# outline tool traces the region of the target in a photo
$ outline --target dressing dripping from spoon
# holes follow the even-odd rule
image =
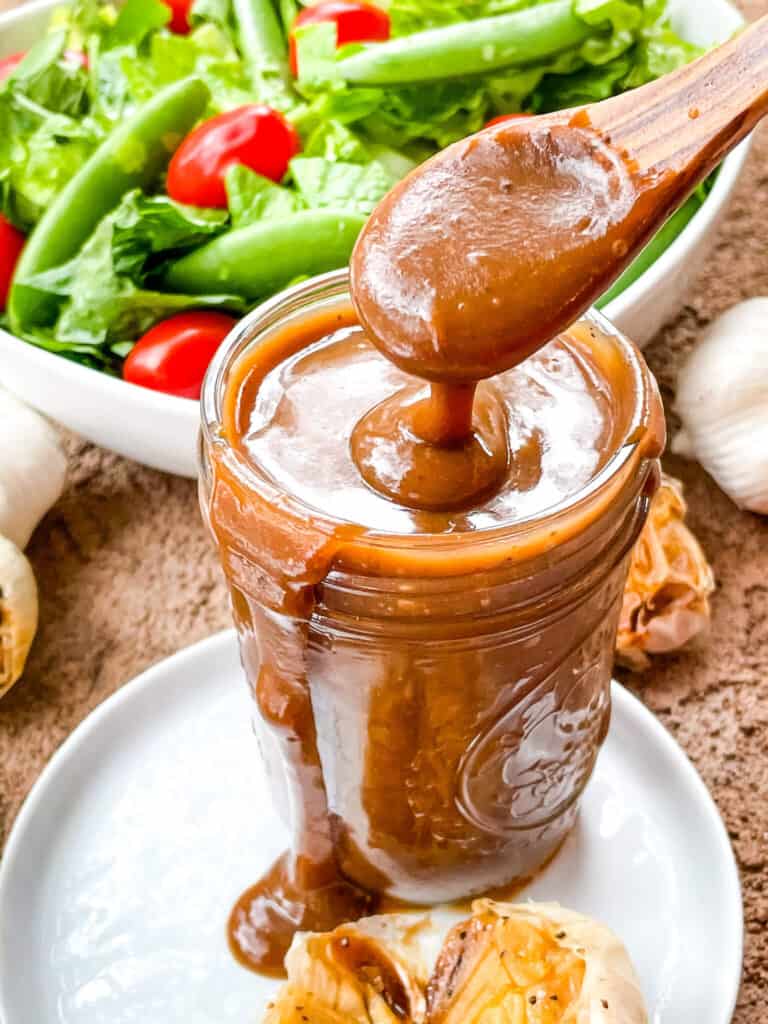
[[[369,486],[408,507],[436,509],[460,508],[493,490],[508,470],[506,435],[488,378],[516,366],[573,323],[597,300],[712,169],[768,113],[768,16],[725,45],[671,75],[629,93],[581,109],[499,123],[444,150],[411,173],[378,205],[358,240],[351,261],[352,295],[358,316],[374,344],[389,360],[427,384],[398,392],[358,422],[352,441],[354,461]]]

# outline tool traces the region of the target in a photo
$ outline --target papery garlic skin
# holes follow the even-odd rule
[[[636,671],[642,671],[650,666],[649,654],[667,653],[678,650],[707,629],[710,621],[710,597],[715,588],[714,574],[699,543],[685,523],[687,510],[681,483],[663,473],[660,488],[652,499],[647,520],[633,550],[621,610],[617,640],[617,658],[620,663]]]
[[[28,560],[15,544],[7,538],[0,536],[0,698],[4,695],[22,674],[37,627],[38,615],[38,604],[37,589],[33,572]]]
[[[40,415],[0,387],[0,535],[9,539],[23,551],[40,520],[61,495],[65,481],[67,462],[55,429]]]
[[[672,451],[697,460],[739,508],[768,516],[768,298],[754,298],[735,306],[712,324],[686,362],[679,375],[675,408],[682,420],[683,428],[673,441]]]

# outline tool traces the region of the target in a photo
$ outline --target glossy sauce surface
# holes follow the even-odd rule
[[[270,767],[278,806],[286,809],[294,834],[294,847],[237,903],[230,920],[230,943],[242,963],[275,973],[296,929],[321,931],[372,911],[381,894],[418,903],[455,900],[529,877],[558,849],[574,821],[577,798],[588,778],[608,722],[610,670],[628,539],[639,529],[639,511],[590,532],[591,512],[562,535],[543,529],[519,567],[504,539],[491,554],[472,542],[516,522],[547,522],[547,510],[584,490],[628,438],[639,385],[600,330],[581,324],[517,368],[479,386],[478,396],[504,428],[505,468],[501,483],[477,505],[445,511],[421,511],[388,499],[366,484],[355,463],[355,430],[366,414],[390,396],[424,389],[379,354],[343,307],[276,331],[237,365],[227,393],[226,447],[214,452],[210,517],[230,584],[243,661],[259,710],[262,749]],[[550,611],[551,598],[586,580],[606,545],[612,552],[587,598],[566,613]],[[265,486],[246,485],[230,464],[233,451],[259,474]],[[337,569],[354,564],[365,577],[347,587]],[[375,539],[381,532],[397,543],[383,562]],[[462,541],[444,555],[440,545]]]
[[[517,364],[577,319],[619,273],[643,234],[657,189],[666,181],[636,174],[631,158],[609,144],[581,113],[569,123],[550,124],[540,117],[505,123],[454,144],[414,171],[390,192],[375,210],[356,245],[351,264],[353,297],[362,324],[386,356],[410,373],[436,381],[482,380]]]
[[[395,501],[399,489],[418,502],[437,477],[454,497],[464,482],[464,462],[453,462],[454,447],[442,450],[426,442],[419,445],[420,463],[405,463],[402,453],[403,433],[408,431],[400,412],[412,402],[427,400],[429,386],[411,378],[382,356],[359,327],[347,327],[329,335],[286,359],[262,378],[240,444],[248,459],[265,471],[279,487],[322,514],[371,529],[397,533],[441,533],[484,529],[536,516],[583,487],[603,465],[610,450],[616,415],[610,391],[584,349],[574,338],[554,341],[523,365],[480,385],[474,407],[475,426],[481,437],[492,440],[486,450],[502,452],[501,473],[491,493],[468,507],[431,513]],[[358,429],[370,411],[383,408],[390,411],[371,448],[369,432],[360,437]],[[367,461],[378,461],[377,476],[393,478],[392,497],[384,496],[365,483]],[[254,387],[260,370],[254,366],[248,387]],[[414,476],[404,480],[404,464]]]
[[[293,848],[238,902],[230,920],[230,940],[238,958],[257,969],[278,969],[295,930],[324,931],[371,910],[381,895],[419,903],[455,900],[529,877],[557,850],[574,822],[578,801],[608,726],[613,647],[629,549],[642,524],[652,463],[663,440],[658,395],[627,348],[585,323],[563,332],[621,269],[646,229],[642,214],[652,185],[635,177],[632,163],[577,115],[569,124],[509,123],[454,145],[415,171],[380,204],[360,236],[352,260],[352,298],[363,328],[348,307],[287,321],[240,358],[229,378],[223,420],[224,448],[214,449],[209,516],[230,584],[243,661],[260,712],[262,748],[293,831]],[[627,446],[628,466],[594,504],[576,501]],[[535,526],[522,542],[504,529]]]

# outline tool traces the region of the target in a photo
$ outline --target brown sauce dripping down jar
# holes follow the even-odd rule
[[[629,554],[642,526],[659,476],[657,458],[663,445],[663,414],[654,382],[637,350],[595,313],[574,330],[596,329],[607,374],[623,374],[624,438],[586,489],[540,517],[473,534],[390,536],[331,520],[286,495],[239,451],[224,427],[227,387],[238,358],[295,319],[317,316],[323,309],[348,308],[347,275],[341,271],[297,286],[247,317],[218,354],[207,379],[203,399],[201,502],[227,574],[245,670],[258,703],[261,744],[278,806],[294,831],[324,819],[324,839],[341,876],[372,892],[422,904],[460,899],[529,877],[557,850],[574,823],[579,801],[608,728],[614,644]],[[285,740],[292,723],[276,719],[274,681],[285,673],[306,698],[300,745],[315,767],[308,789],[296,788],[296,766]],[[307,792],[314,792],[315,807],[306,807]]]

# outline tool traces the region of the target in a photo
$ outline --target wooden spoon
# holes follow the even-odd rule
[[[651,171],[671,170],[680,176],[679,186],[692,190],[755,126],[768,111],[768,16],[764,16],[726,43],[697,60],[645,86],[583,109],[592,125],[617,144],[629,150],[640,169]]]
[[[720,48],[664,78],[629,93],[581,109],[500,123],[444,150],[409,175],[377,207],[360,237],[352,258],[352,293],[361,321],[382,352],[408,372],[435,382],[470,382],[494,375],[520,362],[576,320],[620,274],[675,209],[768,111],[768,16]]]

